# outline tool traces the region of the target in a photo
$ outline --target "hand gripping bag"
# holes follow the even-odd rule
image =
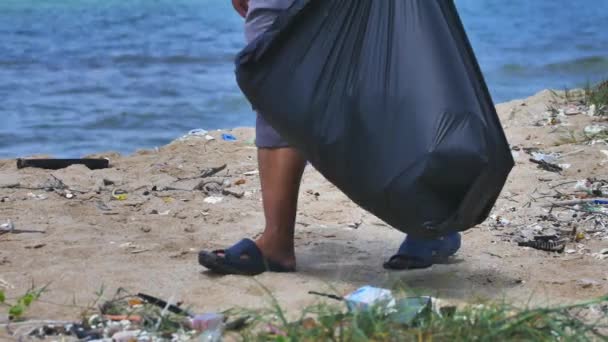
[[[236,61],[237,82],[252,105],[292,146],[299,149],[315,168],[356,203],[392,226],[412,236],[430,238],[468,229],[486,219],[498,196],[514,163],[503,131],[484,80],[452,0],[297,0],[273,24],[270,29],[242,50]]]

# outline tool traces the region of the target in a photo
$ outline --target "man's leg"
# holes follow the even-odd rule
[[[306,162],[297,150],[287,147],[281,148],[258,148],[258,158],[264,214],[266,223],[264,233],[256,242],[264,257],[282,265],[290,268],[295,266],[294,240],[294,233],[299,189],[302,175]]]
[[[297,206],[300,184],[306,161],[296,149],[289,147],[288,143],[258,114],[256,122],[256,144],[258,148],[258,159],[265,224],[264,231],[261,237],[255,242],[248,239],[242,241],[224,251],[200,251],[199,256],[199,263],[211,270],[220,273],[233,273],[253,275],[268,271],[282,272],[295,270],[296,261],[294,247],[294,235]]]

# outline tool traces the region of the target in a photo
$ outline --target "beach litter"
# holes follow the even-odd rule
[[[224,164],[217,167],[213,167],[202,170],[199,176],[197,177],[201,178],[205,178],[213,176],[218,173],[226,169],[227,165],[228,164]]]
[[[546,171],[558,173],[564,170],[561,166],[551,163],[547,162],[543,160],[538,160],[531,158],[530,161],[536,164],[538,164],[538,168]]]
[[[543,162],[552,163],[557,163],[561,157],[559,153],[548,153],[536,152],[532,152],[531,155],[533,160],[540,162],[545,161]]]
[[[599,135],[606,134],[608,135],[608,126],[604,125],[594,124],[596,125],[591,125],[584,128],[584,133],[591,137],[594,137]]]
[[[232,331],[242,329],[246,324],[247,318],[241,317],[229,322],[226,315],[219,313],[209,313],[196,315],[181,307],[181,303],[166,301],[150,295],[142,293],[133,295],[125,294],[123,289],[118,289],[114,299],[103,302],[96,311],[84,316],[81,322],[32,322],[24,334],[26,338],[74,337],[80,340],[121,341],[129,342],[134,341],[189,341],[193,340],[208,341],[221,341],[221,337],[224,331]]]
[[[494,214],[490,216],[490,220],[491,224],[494,228],[498,228],[505,227],[510,225],[511,221],[502,216]]]
[[[389,316],[393,322],[400,324],[410,324],[417,318],[426,313],[430,313],[436,300],[432,297],[428,296],[397,298],[394,296],[391,290],[367,285],[360,288],[349,294],[344,297],[332,294],[328,294],[315,291],[308,291],[309,294],[344,302],[348,310],[351,314],[356,314],[363,312],[375,311]]]
[[[524,148],[524,151],[532,157],[528,160],[533,163],[538,164],[538,168],[546,171],[560,173],[564,168],[568,168],[571,166],[568,164],[563,164],[559,165],[557,164],[561,156],[559,153],[545,153],[536,148]]]
[[[555,227],[549,227],[542,224],[553,222],[552,221],[556,219],[552,216],[548,215],[541,219],[542,223],[537,223],[530,225],[519,231],[517,236],[514,239],[518,246],[523,247],[527,247],[543,251],[550,252],[562,253],[565,251],[567,243],[575,237],[565,234],[563,231],[555,229]]]
[[[391,316],[391,320],[396,323],[406,325],[411,325],[417,318],[430,314],[433,309],[433,298],[429,296],[422,296],[420,297],[414,297],[399,299],[396,303],[394,312]],[[447,312],[447,310],[443,310],[442,312]]]
[[[224,328],[225,317],[223,314],[215,313],[206,313],[204,314],[196,315],[190,319],[190,325],[192,329],[203,334],[199,337],[200,341],[208,342],[221,341]]]
[[[210,133],[206,130],[200,128],[198,129],[194,129],[188,132],[188,133],[177,139],[177,141],[186,141],[196,139],[203,139],[207,141],[215,140],[215,138],[207,133]]]
[[[581,114],[586,111],[586,107],[584,106],[579,106],[571,105],[560,110],[560,114],[563,113],[563,115],[568,116],[578,115]]]
[[[204,202],[210,204],[218,204],[223,201],[223,197],[211,196],[204,199]]]
[[[536,249],[544,251],[551,252],[563,253],[565,249],[567,240],[560,240],[550,237],[535,237],[535,240],[530,240],[518,242],[518,246],[526,247],[530,247]]]
[[[207,130],[200,128],[196,129],[194,129],[188,132],[187,135],[188,136],[203,136],[207,134],[208,132]]]
[[[0,225],[0,236],[4,234],[13,233],[11,234],[32,233],[46,233],[46,231],[40,230],[17,229],[12,221],[9,219],[4,223]]]
[[[603,249],[597,253],[593,253],[592,256],[597,259],[600,260],[607,260],[608,258],[608,248],[605,248]]]
[[[364,286],[344,297],[347,306],[350,311],[365,311],[370,309],[373,307],[381,307],[388,310],[393,309],[396,304],[395,298],[390,290],[371,286]]]
[[[608,195],[608,183],[602,180],[592,179],[583,179],[577,181],[573,189],[578,193],[584,194],[585,197],[590,196],[596,196],[600,197],[601,196]]]
[[[111,195],[114,200],[123,201],[128,199],[128,192],[124,190],[120,189],[114,189],[111,194]]]
[[[45,200],[49,197],[43,194],[35,194],[30,192],[30,193],[27,194],[28,197],[33,199],[40,200]]]
[[[221,136],[223,141],[231,141],[229,142],[237,141],[237,139],[234,135],[226,133],[223,133]]]
[[[14,231],[15,227],[11,220],[7,220],[6,223],[0,225],[0,232],[9,232],[9,233]]]
[[[204,129],[200,128],[196,129],[193,129],[181,137],[176,140],[181,141],[192,139],[199,138],[204,138],[208,135],[208,131]]]
[[[29,167],[46,169],[55,170],[66,168],[73,165],[83,165],[92,170],[96,170],[109,168],[109,159],[102,158],[100,159],[82,158],[84,159],[23,159],[19,158],[17,161],[17,168],[20,169]]]
[[[577,281],[577,284],[581,287],[585,289],[600,285],[601,284],[597,281],[592,279],[581,279]]]

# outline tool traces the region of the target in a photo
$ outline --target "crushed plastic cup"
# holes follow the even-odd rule
[[[223,327],[224,323],[224,315],[216,313],[204,313],[206,314],[195,315],[191,320],[192,329],[198,331],[196,332],[202,333],[199,337],[199,342],[218,342],[222,340]]]
[[[141,330],[130,330],[128,331],[122,331],[115,333],[112,337],[112,341],[120,342],[124,342],[139,341],[141,337],[142,333]]]
[[[217,313],[205,313],[194,316],[191,320],[192,329],[199,332],[203,332],[209,330],[213,330],[221,328],[224,321],[224,315]]]
[[[588,179],[578,180],[574,187],[575,190],[578,191],[590,192],[591,190],[592,184]]]
[[[7,232],[11,232],[15,230],[15,227],[11,220],[7,220],[6,223],[1,224],[0,227],[0,231]]]
[[[400,299],[396,302],[395,312],[391,314],[391,318],[395,323],[408,325],[412,323],[415,319],[423,315],[427,314],[431,312],[433,308],[433,298],[428,296],[422,296],[420,297],[412,297]]]
[[[373,307],[381,307],[385,309],[390,309],[395,307],[396,303],[391,291],[387,289],[380,288],[369,286],[364,286],[346,296],[345,299],[348,309],[352,311],[366,311]]]
[[[560,155],[556,153],[549,153],[549,154],[538,152],[533,152],[532,154],[532,158],[537,161],[541,162],[543,161],[548,163],[553,164],[557,163],[560,157]]]

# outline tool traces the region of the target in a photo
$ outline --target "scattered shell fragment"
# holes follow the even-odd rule
[[[49,197],[45,196],[47,195],[41,194],[28,193],[27,196],[34,199],[39,200],[45,200]]]

